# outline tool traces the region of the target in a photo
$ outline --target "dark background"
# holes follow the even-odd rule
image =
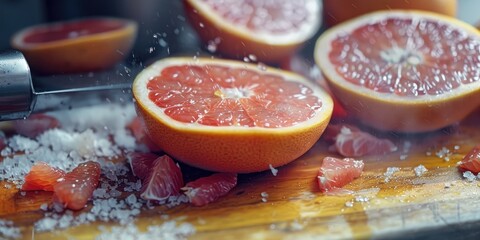
[[[0,51],[10,48],[10,38],[17,31],[25,27],[36,24],[92,16],[114,16],[136,20],[139,24],[139,30],[136,44],[133,50],[133,58],[142,61],[162,57],[173,54],[194,53],[201,50],[198,46],[198,40],[184,18],[182,0],[0,0]],[[480,22],[480,0],[459,0],[458,18],[473,24]],[[153,34],[164,34],[163,43],[159,44],[159,38],[155,38]]]

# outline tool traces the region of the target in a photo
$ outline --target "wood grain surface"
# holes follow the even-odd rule
[[[239,175],[239,184],[226,196],[204,207],[193,207],[186,203],[172,208],[159,206],[143,211],[135,221],[140,230],[145,230],[148,226],[162,223],[168,220],[192,223],[197,231],[190,239],[319,239],[370,238],[393,238],[434,236],[440,234],[444,237],[459,234],[474,234],[475,224],[480,223],[480,181],[467,182],[459,172],[456,165],[468,151],[480,142],[480,110],[460,124],[431,133],[409,135],[387,134],[399,147],[398,151],[389,155],[362,157],[366,165],[362,176],[346,186],[353,193],[340,195],[327,195],[320,193],[316,184],[316,176],[322,160],[326,156],[338,156],[328,150],[328,144],[322,139],[309,151],[299,159],[279,169],[277,176],[273,176],[270,171]],[[28,192],[24,196],[16,188],[6,188],[6,183],[2,183],[0,190],[0,218],[14,221],[15,225],[21,227],[24,239],[91,239],[100,233],[98,225],[108,226],[116,224],[101,222],[83,225],[53,232],[33,232],[32,225],[44,215],[40,205],[51,201],[51,194],[46,192]],[[452,151],[448,161],[435,154],[444,147]],[[391,178],[386,179],[385,173],[388,166],[401,168]],[[420,177],[416,176],[414,168],[421,164],[429,170]],[[198,176],[202,171],[186,167],[187,175]],[[266,201],[262,201],[262,191],[268,194]]]

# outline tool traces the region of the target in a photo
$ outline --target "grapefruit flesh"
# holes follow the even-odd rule
[[[477,55],[480,51],[480,33],[474,28],[458,20],[441,15],[417,11],[382,11],[362,16],[336,26],[323,33],[316,42],[315,59],[326,78],[333,93],[340,101],[347,111],[367,124],[377,129],[404,132],[422,132],[436,130],[460,121],[480,104],[480,59]]]
[[[470,171],[475,174],[478,174],[480,171],[480,145],[476,146],[467,153],[464,157],[461,162],[458,166],[461,171]]]
[[[146,179],[151,171],[152,167],[153,167],[155,159],[157,159],[159,156],[155,154],[151,153],[133,152],[131,152],[127,154],[127,159],[130,165],[133,175],[137,177],[142,180]]]
[[[46,131],[46,130],[60,127],[59,121],[54,117],[44,114],[39,113],[37,114],[33,114],[26,119],[22,120],[15,120],[13,125],[15,132],[19,134],[30,138],[34,138]]]
[[[339,133],[336,135],[335,140],[333,147],[338,153],[345,157],[358,157],[367,155],[371,155],[386,154],[394,152],[398,149],[394,143],[388,139],[384,138],[378,138],[366,132],[359,130],[351,129],[347,127],[342,127]]]
[[[183,176],[179,166],[167,155],[163,155],[163,156],[156,158],[151,165],[147,177],[143,179],[142,183],[142,187],[140,197],[146,200],[154,200],[161,201],[166,199],[171,196],[176,196],[180,195],[180,189],[184,184],[183,180]]]
[[[321,21],[321,4],[319,0],[280,0],[276,1],[262,0],[229,0],[225,1],[203,0],[185,0],[184,5],[191,24],[205,44],[214,47],[215,51],[227,56],[241,59],[248,56],[254,56],[255,60],[267,62],[279,62],[286,57],[291,55],[318,31]]]
[[[237,173],[216,173],[209,176],[200,178],[194,181],[187,183],[182,189],[185,193],[192,205],[197,206],[203,206],[208,204],[227,194],[237,185]]]
[[[12,37],[11,42],[12,47],[21,51],[25,56],[30,66],[35,73],[42,74],[55,74],[74,73],[96,71],[110,68],[125,58],[132,48],[136,38],[137,28],[137,24],[129,20],[117,18],[86,18],[32,26],[19,31]]]
[[[69,209],[74,210],[78,210],[83,209],[91,196],[98,185],[100,177],[101,172],[101,168],[99,163],[90,161],[80,164],[70,172],[65,175],[54,187],[54,200]]]
[[[64,177],[66,173],[62,170],[57,168],[52,167],[46,163],[42,162],[39,162],[32,166],[32,167],[28,174],[25,177],[25,182],[22,186],[22,190],[27,190],[25,191],[34,190],[53,191],[55,186],[58,182],[60,180]]]
[[[333,190],[341,188],[360,176],[362,172],[364,167],[364,163],[360,160],[356,160],[352,158],[346,158],[342,159],[331,157],[325,157],[320,168],[317,176],[318,180],[319,187],[321,192],[325,193]]]
[[[266,69],[255,65],[237,61],[206,59],[170,58],[156,62],[138,75],[133,85],[133,92],[139,115],[144,119],[148,133],[153,141],[164,151],[176,159],[200,168],[220,172],[251,172],[267,170],[270,164],[275,167],[288,163],[299,157],[313,146],[323,132],[330,119],[333,107],[332,101],[328,94],[299,75],[271,68]]]

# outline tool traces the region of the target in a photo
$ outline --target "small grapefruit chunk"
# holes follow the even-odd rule
[[[133,152],[131,152],[127,154],[127,159],[130,165],[133,175],[143,180],[148,177],[149,174],[152,170],[152,168],[154,164],[155,158],[156,160],[159,156],[155,154],[151,153]]]
[[[192,205],[197,206],[203,206],[208,204],[227,194],[232,189],[236,186],[237,182],[237,173],[216,173],[209,176],[200,178],[194,181],[188,183],[182,188],[189,199]]]
[[[90,161],[89,162],[81,163],[74,169],[70,172],[66,174],[62,181],[59,181],[54,187],[54,200],[69,209],[74,210],[78,210],[83,209],[91,196],[98,185],[100,177],[101,172],[101,168],[99,163]]]
[[[458,167],[461,171],[469,171],[477,175],[480,171],[480,144],[472,149],[465,155]]]
[[[374,136],[366,132],[359,130],[352,130],[347,127],[342,127],[339,134],[335,137],[335,142],[332,148],[345,157],[358,157],[368,155],[383,154],[387,154],[396,151],[398,148],[393,142],[388,139],[381,139]]]
[[[168,156],[163,154],[163,156],[156,158],[153,162],[152,166],[148,175],[142,182],[142,186],[141,193],[140,197],[146,200],[152,200],[161,201],[166,199],[171,196],[176,196],[180,195],[180,189],[184,184],[183,180],[183,176],[180,167]]]
[[[56,184],[64,177],[66,173],[62,170],[51,166],[44,162],[38,162],[34,165],[33,165],[29,172],[25,177],[25,182],[22,186],[22,190],[27,190],[25,191],[34,190],[53,191]]]
[[[44,114],[39,113],[37,114],[33,114],[26,119],[22,120],[14,120],[14,130],[19,134],[30,138],[34,138],[46,131],[46,130],[60,127],[60,123],[55,117]]]
[[[323,161],[317,176],[318,180],[318,184],[321,192],[325,193],[333,190],[342,188],[344,186],[360,176],[362,172],[364,167],[364,163],[360,160],[356,160],[352,158],[346,158],[342,159],[331,157],[325,157]]]

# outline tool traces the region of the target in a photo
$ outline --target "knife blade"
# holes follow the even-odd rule
[[[131,67],[121,64],[110,70],[96,72],[77,74],[66,74],[50,76],[32,76],[28,65],[22,53],[15,51],[9,51],[0,54],[0,121],[19,119],[26,118],[33,112],[67,109],[83,106],[94,105],[103,103],[116,102],[125,103],[133,100],[130,91],[133,78],[143,69],[142,65]]]

